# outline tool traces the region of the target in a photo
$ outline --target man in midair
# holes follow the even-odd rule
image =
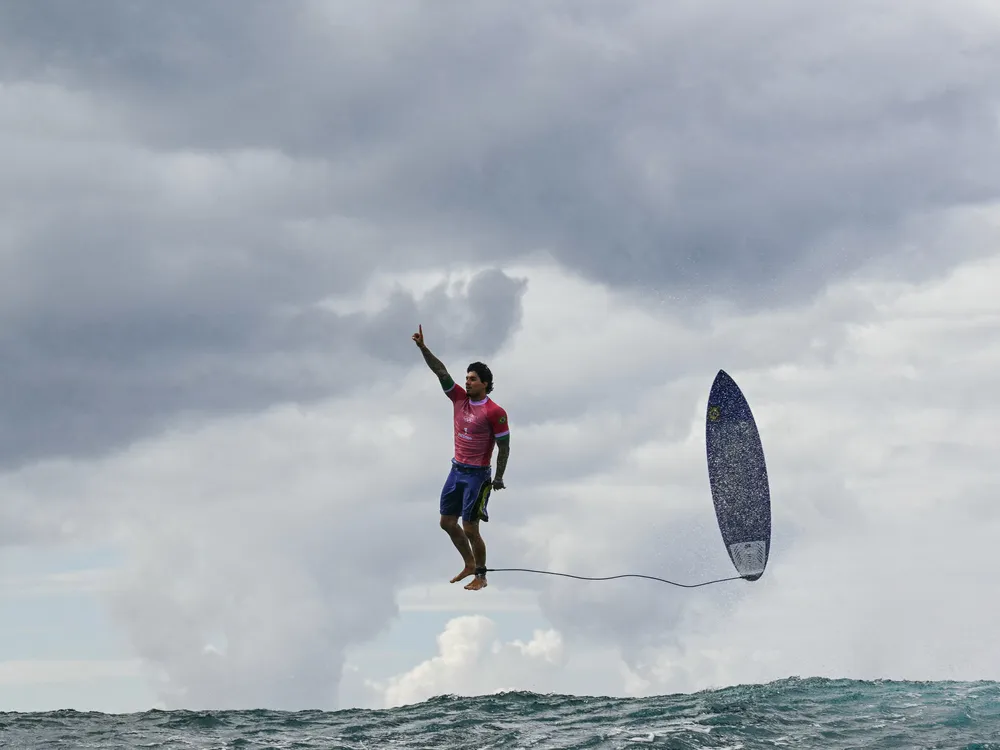
[[[503,477],[509,455],[509,427],[505,410],[487,396],[493,389],[493,377],[489,368],[480,361],[468,365],[464,389],[455,382],[445,367],[425,345],[421,325],[412,337],[430,368],[439,379],[445,393],[453,403],[455,448],[451,469],[443,487],[440,499],[440,526],[449,536],[465,562],[464,570],[451,579],[452,583],[475,576],[464,588],[478,591],[486,586],[486,546],[479,529],[480,521],[488,522],[487,505],[491,489],[504,489]],[[491,479],[491,462],[494,446],[498,448],[496,476]]]

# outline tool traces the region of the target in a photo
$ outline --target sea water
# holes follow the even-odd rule
[[[757,748],[833,749],[864,748],[1000,749],[1000,683],[861,681],[792,678],[763,685],[749,685],[695,693],[642,698],[584,697],[513,692],[473,697],[445,695],[417,704],[384,710],[296,711],[153,711],[123,715],[67,711],[0,714],[0,747],[7,749],[34,748],[172,748],[198,750],[286,748],[336,750],[407,748],[434,750],[634,748],[708,748],[746,750]]]

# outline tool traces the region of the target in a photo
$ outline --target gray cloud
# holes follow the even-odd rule
[[[400,4],[374,15],[347,4],[129,4],[112,1],[95,8],[39,1],[0,8],[0,58],[9,127],[0,143],[9,167],[0,181],[7,237],[0,351],[11,365],[2,410],[10,427],[0,441],[7,464],[49,453],[97,451],[154,428],[173,411],[252,409],[276,400],[317,398],[350,382],[353,362],[403,364],[407,356],[394,342],[417,314],[441,315],[443,346],[498,346],[517,320],[517,282],[481,277],[469,294],[483,305],[466,315],[436,289],[424,310],[401,291],[371,320],[310,312],[321,299],[356,290],[378,269],[404,270],[458,262],[503,263],[543,247],[572,271],[613,285],[650,290],[687,305],[714,296],[758,307],[800,299],[874,259],[890,274],[911,220],[995,197],[1000,187],[995,111],[1000,67],[996,29],[970,4],[954,10],[964,23],[943,21],[932,3],[911,3],[908,25],[889,28],[863,3],[803,14],[791,3],[772,4],[767,10],[727,7],[722,16],[678,6],[584,3],[476,8]],[[980,250],[965,244],[916,264],[925,274]]]
[[[720,602],[735,601],[748,594],[747,584],[740,581],[722,583],[695,589],[678,588],[665,583],[644,579],[620,579],[604,582],[584,582],[556,578],[544,582],[543,612],[555,628],[573,638],[584,638],[597,643],[614,643],[628,662],[636,662],[645,650],[676,644],[682,618],[696,600]],[[575,569],[562,572],[599,577],[631,573],[658,577],[684,584],[691,584],[737,575],[733,567],[720,565],[721,543],[708,498],[708,512],[684,511],[668,514],[650,513],[650,519],[658,518],[661,523],[644,522],[638,518],[607,524],[616,528],[615,536],[627,536],[629,542],[620,548],[618,562],[603,561],[600,571],[586,557],[586,546],[582,546]],[[625,493],[617,493],[609,502],[628,503]],[[593,539],[594,546],[600,549],[608,546],[606,541]]]
[[[996,142],[991,105],[996,95],[997,46],[960,25],[941,24],[932,4],[913,4],[911,26],[893,33],[863,27],[880,19],[860,4],[825,15],[800,15],[790,3],[773,6],[771,13],[728,7],[726,15],[744,34],[707,34],[713,19],[634,4],[608,9],[580,3],[541,9],[525,5],[493,11],[400,7],[389,18],[352,15],[344,6],[325,14],[316,6],[301,6],[297,15],[248,4],[236,19],[218,11],[156,10],[142,22],[159,31],[149,47],[129,48],[124,60],[156,62],[109,68],[116,75],[99,79],[117,96],[156,89],[159,104],[133,113],[146,135],[170,133],[166,143],[215,147],[256,144],[329,159],[348,177],[338,182],[353,212],[419,223],[435,214],[513,242],[549,243],[567,264],[624,284],[644,279],[686,289],[711,267],[730,283],[785,278],[784,261],[807,257],[811,244],[835,228],[892,225],[907,214],[996,195],[995,165],[984,157]],[[87,23],[94,37],[123,45],[122,16],[115,16],[118,28]],[[85,46],[69,54],[95,77],[98,64]],[[832,260],[853,267],[860,259],[841,255]],[[223,107],[221,114],[208,107],[209,93]],[[183,42],[187,55],[169,54]]]
[[[286,314],[263,294],[256,305],[222,304],[187,287],[180,290],[181,304],[175,307],[151,299],[147,305],[126,301],[117,312],[100,311],[100,302],[62,313],[40,309],[14,322],[0,342],[0,352],[7,363],[7,387],[0,399],[4,427],[0,428],[0,451],[7,466],[46,455],[93,455],[162,426],[177,412],[217,414],[256,409],[281,401],[309,402],[347,389],[390,366],[400,374],[414,363],[410,334],[421,317],[447,331],[449,315],[464,321],[460,333],[445,340],[448,346],[474,344],[485,356],[497,350],[514,330],[522,286],[497,270],[479,276],[462,296],[450,297],[440,288],[425,302],[400,291],[376,314],[339,315],[314,306]],[[136,282],[154,289],[157,282],[139,278]]]
[[[609,283],[652,287],[692,297],[718,295],[760,305],[810,294],[827,281],[893,249],[884,234],[912,216],[994,198],[999,188],[994,110],[1000,61],[996,37],[970,23],[943,21],[932,3],[911,3],[906,27],[882,28],[879,14],[859,2],[805,15],[791,3],[774,3],[767,11],[729,6],[717,16],[636,4],[517,5],[493,10],[402,5],[378,17],[358,14],[346,5],[300,5],[295,12],[247,2],[238,12],[184,5],[80,14],[73,36],[48,38],[61,55],[46,54],[37,29],[50,28],[43,4],[6,19],[14,55],[27,76],[50,70],[122,108],[141,140],[158,148],[264,148],[319,161],[330,168],[322,199],[346,214],[429,237],[458,233],[476,238],[471,252],[516,254],[545,245],[566,265]],[[953,17],[978,18],[976,8],[967,4]],[[863,239],[855,243],[834,242],[848,232]],[[145,29],[142,45],[133,42],[135,27]]]
[[[449,293],[444,285],[440,285],[427,296],[427,312],[437,320],[442,331],[442,341],[446,351],[450,349],[492,352],[499,348],[492,342],[503,342],[511,332],[516,330],[520,322],[520,307],[518,303],[526,287],[526,281],[511,278],[496,269],[476,274],[462,291],[463,297],[457,297]]]
[[[296,548],[289,549],[281,536],[267,534],[253,522],[240,530],[211,524],[182,537],[146,539],[149,549],[138,554],[130,577],[112,597],[112,611],[126,629],[138,653],[147,661],[161,697],[169,707],[232,708],[265,707],[292,710],[334,707],[347,646],[366,641],[397,613],[393,589],[383,582],[398,575],[404,559],[415,552],[403,539],[389,553],[378,545],[359,544],[357,538],[378,537],[377,523],[355,509],[339,507],[336,524],[316,516],[306,528],[295,528]],[[287,520],[276,516],[268,519],[272,529],[282,527]],[[343,551],[350,549],[351,562],[347,563]],[[162,565],[164,558],[172,561],[169,569]],[[171,581],[189,582],[180,587]]]

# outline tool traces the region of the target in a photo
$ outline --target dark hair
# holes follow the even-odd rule
[[[491,371],[488,366],[481,362],[476,361],[468,365],[467,372],[475,372],[480,380],[486,384],[486,393],[489,394],[493,389],[493,376]]]

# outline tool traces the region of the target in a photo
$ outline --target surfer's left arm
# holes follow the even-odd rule
[[[497,469],[493,484],[494,489],[504,489],[503,477],[509,455],[509,447],[510,430],[506,411],[494,402],[490,402],[487,413],[490,425],[498,448]]]
[[[503,477],[509,456],[510,446],[509,432],[508,434],[496,440],[498,452],[497,459],[497,468],[495,477],[493,483],[495,489],[504,489]]]

